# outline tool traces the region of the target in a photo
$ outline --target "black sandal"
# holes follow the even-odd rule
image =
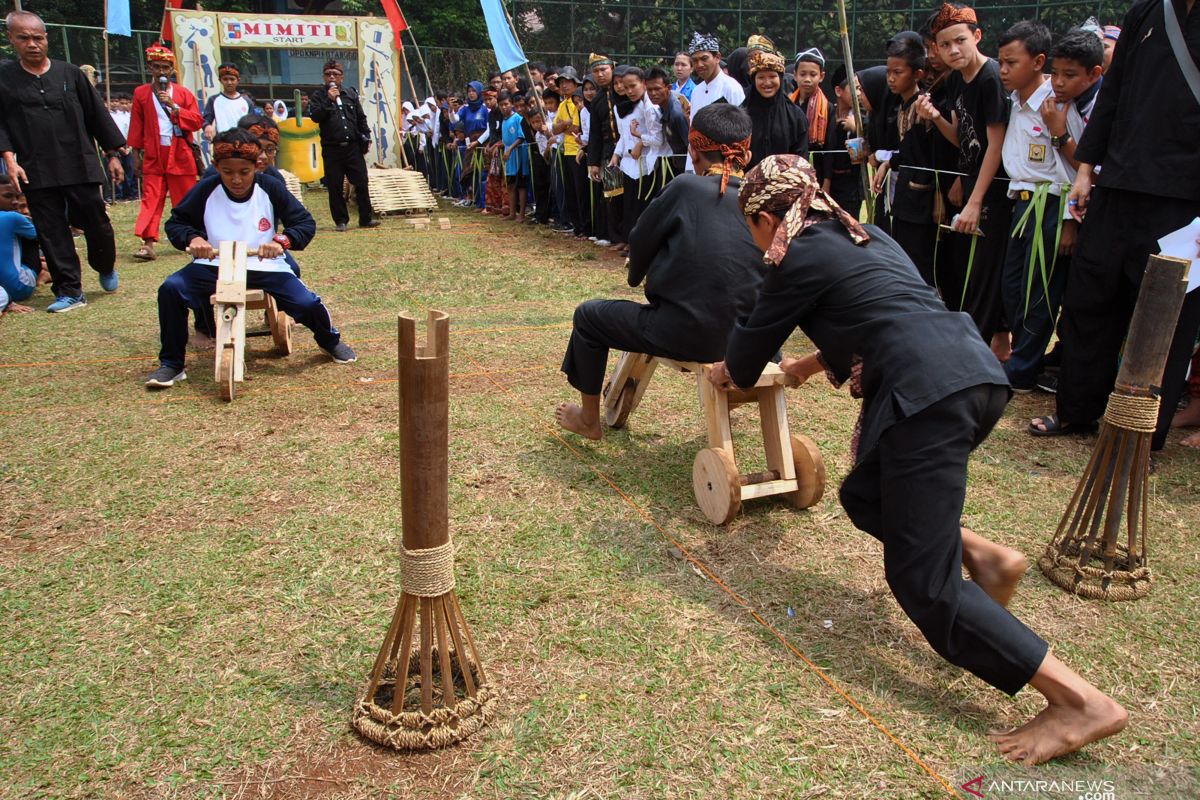
[[[1078,423],[1062,424],[1059,420],[1057,414],[1050,414],[1037,418],[1029,424],[1028,429],[1030,434],[1037,437],[1054,437],[1068,435],[1086,435],[1094,433],[1097,428],[1097,423]],[[1037,427],[1039,422],[1043,425],[1044,429]]]

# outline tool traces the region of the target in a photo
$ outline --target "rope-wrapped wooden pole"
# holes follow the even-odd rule
[[[448,746],[478,731],[493,715],[495,700],[454,590],[454,553],[448,525],[449,319],[444,312],[429,312],[425,346],[417,346],[416,319],[402,314],[399,318],[399,422],[402,519],[401,597],[371,672],[364,696],[355,706],[351,725],[366,738],[396,749],[428,749]]]
[[[1147,266],[1127,338],[1120,370],[1088,465],[1044,555],[1039,560],[1039,567],[1052,582],[1078,595],[1094,599],[1131,600],[1148,594],[1152,578],[1148,562],[1147,531],[1150,442],[1156,426],[1160,400],[1160,386],[1173,334],[1186,291],[1188,260],[1152,255]]]

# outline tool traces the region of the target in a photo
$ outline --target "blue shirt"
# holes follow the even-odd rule
[[[522,125],[524,119],[518,114],[514,113],[501,122],[502,141],[506,150],[515,143],[524,141]],[[527,149],[521,144],[512,149],[505,163],[505,173],[507,177],[513,177],[528,174],[528,168]]]
[[[21,301],[31,296],[36,288],[37,266],[24,265],[26,270],[17,269],[22,264],[20,239],[36,240],[37,234],[32,222],[22,214],[14,211],[2,211],[0,215],[0,284],[13,301]]]
[[[672,85],[671,90],[680,94],[681,94],[690,101],[696,84],[695,83],[690,76],[685,83],[681,85],[678,84]]]

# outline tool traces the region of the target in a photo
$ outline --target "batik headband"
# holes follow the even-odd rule
[[[818,47],[813,47],[797,53],[795,60],[795,64],[806,63],[812,63],[816,64],[823,70],[827,61]]]
[[[240,78],[240,73],[238,69],[231,65],[226,65],[218,68],[218,79],[227,75],[231,75],[236,78]]]
[[[1109,25],[1103,27],[1103,38],[1108,40],[1115,41],[1119,40],[1122,30],[1119,26]]]
[[[688,47],[688,52],[689,56],[699,52],[703,52],[720,53],[720,45],[716,37],[711,34],[705,34],[695,31]]]
[[[257,141],[251,142],[239,141],[237,142],[214,142],[212,149],[212,159],[214,163],[231,158],[236,158],[256,162],[263,149]]]
[[[935,36],[941,31],[958,24],[978,25],[978,21],[975,11],[968,7],[957,7],[950,3],[944,3],[939,10],[938,14],[931,26],[931,31]]]
[[[750,137],[731,143],[718,143],[693,127],[690,131],[688,137],[689,144],[698,152],[706,153],[711,152],[718,152],[722,159],[722,176],[719,194],[724,195],[731,172],[743,170],[750,159]]]
[[[785,71],[786,65],[783,56],[777,53],[760,50],[752,50],[749,54],[749,73],[752,78],[759,72],[763,70],[773,71],[781,73]]]
[[[145,55],[148,63],[159,62],[170,63],[173,67],[175,63],[175,54],[169,49],[160,44],[156,43],[145,50]]]
[[[277,128],[264,126],[265,125],[255,124],[250,126],[247,130],[257,137],[259,140],[266,139],[272,143],[277,145],[279,141],[279,132]]]
[[[784,215],[783,219],[763,260],[776,266],[781,263],[792,240],[810,226],[827,219],[835,219],[843,225],[855,244],[862,245],[869,241],[870,237],[857,220],[844,210],[827,194],[821,190],[815,171],[809,162],[798,156],[789,154],[769,156],[757,165],[744,179],[739,192],[739,202],[745,216],[766,212]]]
[[[590,53],[588,61],[588,68],[591,69],[600,66],[613,66],[615,63],[610,57],[604,54]]]
[[[759,50],[769,52],[778,52],[771,38],[765,36],[756,34],[749,37],[747,41],[747,50],[752,52]]]

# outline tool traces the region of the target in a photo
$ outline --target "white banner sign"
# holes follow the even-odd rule
[[[219,14],[219,33],[221,47],[259,47],[326,48],[351,49],[357,46],[355,20],[348,18],[327,17],[323,18],[303,17],[239,15]]]

